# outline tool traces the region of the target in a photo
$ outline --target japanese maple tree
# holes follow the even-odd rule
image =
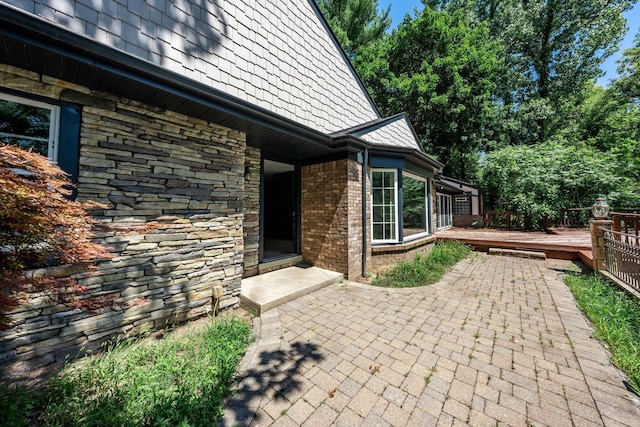
[[[28,293],[43,292],[55,300],[76,308],[95,309],[111,303],[103,298],[97,299],[78,297],[85,289],[66,273],[41,267],[61,265],[72,265],[86,271],[91,268],[96,259],[109,257],[108,250],[90,239],[97,222],[89,213],[91,209],[107,207],[96,203],[75,201],[70,198],[73,188],[66,173],[42,155],[13,146],[0,144],[0,330],[11,327],[10,312],[24,302]]]

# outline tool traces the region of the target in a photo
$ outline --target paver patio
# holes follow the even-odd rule
[[[411,289],[388,289],[348,282],[332,285],[265,313],[260,318],[261,334],[243,362],[240,381],[235,394],[228,403],[224,419],[224,425],[281,426],[404,426],[544,426],[640,426],[640,411],[637,400],[623,385],[624,375],[611,364],[606,349],[591,337],[591,327],[577,308],[570,292],[560,276],[574,265],[570,262],[554,260],[544,261],[474,253],[470,258],[461,262],[437,284]]]

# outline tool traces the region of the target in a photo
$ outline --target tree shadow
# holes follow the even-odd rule
[[[78,22],[88,22],[83,24],[80,31],[94,39],[144,59],[163,65],[171,59],[183,62],[186,58],[171,58],[171,51],[180,51],[188,57],[201,58],[212,53],[221,46],[224,36],[228,35],[228,25],[226,16],[219,0],[191,0],[187,2],[159,2],[157,5],[142,1],[129,3],[126,7],[116,2],[106,1],[92,13],[87,12],[78,18],[69,18],[62,14],[57,14],[55,22],[73,30],[78,30]],[[57,7],[64,10],[74,10],[73,1],[65,0],[69,5]]]
[[[260,353],[258,365],[246,370],[242,375],[232,396],[228,399],[222,424],[226,426],[244,426],[261,421],[261,415],[257,411],[263,397],[269,393],[273,393],[275,400],[286,400],[294,393],[303,392],[303,384],[299,378],[307,369],[321,361],[324,357],[316,344],[310,343],[296,342],[289,344],[289,348],[284,350],[264,351]]]

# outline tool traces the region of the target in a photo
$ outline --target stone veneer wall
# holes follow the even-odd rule
[[[302,167],[302,199],[301,203],[302,253],[305,260],[313,265],[342,273],[348,278],[360,277],[361,231],[361,223],[355,214],[360,212],[359,208],[361,202],[359,165],[352,161],[345,159],[306,166]]]
[[[244,277],[252,276],[258,274],[259,255],[260,211],[260,191],[261,169],[261,153],[259,149],[253,147],[247,146],[245,153],[244,192],[244,222],[243,226],[244,248]]]
[[[153,327],[161,327],[167,322],[186,320],[211,311],[213,286],[223,286],[224,296],[219,303],[222,308],[237,304],[243,270],[243,203],[254,202],[255,195],[244,196],[245,137],[243,133],[200,120],[100,93],[51,78],[0,64],[0,86],[82,105],[81,143],[78,199],[110,203],[112,207],[97,214],[110,228],[95,238],[111,247],[114,257],[99,264],[97,271],[91,274],[75,273],[81,285],[87,286],[86,297],[114,295],[124,307],[103,309],[91,314],[53,303],[44,295],[31,295],[31,299],[13,313],[15,327],[0,334],[0,369],[6,374],[45,365],[85,350],[98,348],[103,341],[116,334],[140,332]],[[256,153],[248,150],[250,167],[254,168]]]

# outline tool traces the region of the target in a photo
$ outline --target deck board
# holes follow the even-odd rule
[[[588,263],[591,258],[591,236],[588,229],[558,229],[550,233],[540,232],[526,232],[489,229],[473,229],[451,228],[437,231],[436,235],[439,240],[454,239],[470,245],[479,251],[487,251],[491,248],[497,248],[544,252],[548,258],[574,260],[578,260]]]

